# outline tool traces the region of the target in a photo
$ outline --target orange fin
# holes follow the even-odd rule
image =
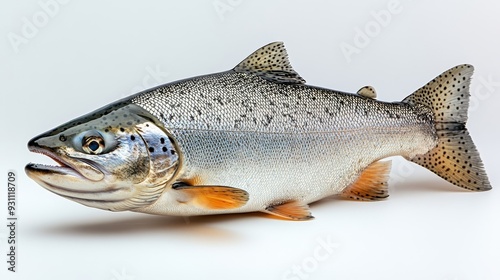
[[[249,198],[249,194],[245,190],[224,186],[208,186],[203,185],[193,186],[182,183],[175,183],[172,188],[177,191],[181,191],[187,196],[187,200],[201,207],[214,210],[229,209],[233,209],[241,207],[245,205]]]
[[[278,216],[285,219],[298,220],[308,220],[314,218],[311,213],[307,204],[301,204],[300,202],[293,200],[295,201],[290,201],[274,205],[268,206],[265,210],[267,213]]]
[[[387,182],[391,166],[391,161],[377,161],[365,168],[356,181],[346,188],[339,196],[356,200],[370,201],[375,200],[381,200],[386,198],[390,195],[388,193]]]

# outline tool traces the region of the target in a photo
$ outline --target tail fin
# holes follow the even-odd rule
[[[403,102],[415,105],[419,104],[431,108],[434,114],[438,142],[437,146],[425,154],[416,156],[410,160],[432,171],[452,184],[469,190],[480,191],[490,190],[491,187],[478,152],[465,126],[467,119],[467,112],[469,104],[469,88],[471,77],[473,73],[473,66],[464,64],[452,68],[440,75],[424,86],[403,100]]]

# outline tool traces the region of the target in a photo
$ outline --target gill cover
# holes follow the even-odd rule
[[[128,178],[134,178],[137,173],[143,173],[147,174],[140,182],[136,180],[130,189],[134,194],[128,199],[107,209],[114,211],[119,211],[130,210],[147,206],[156,201],[162,194],[169,182],[174,176],[179,165],[179,156],[172,138],[159,121],[151,114],[137,105],[129,104],[122,109],[126,109],[129,119],[132,116],[136,117],[141,121],[136,121],[131,128],[124,130],[130,134],[124,139],[117,140],[123,142],[125,141],[138,142],[144,147],[147,154],[148,162],[141,166],[130,164],[130,166],[124,158],[123,167],[119,174],[114,174],[120,176],[119,181],[126,182]],[[131,151],[132,160],[134,154],[141,153],[138,151]]]

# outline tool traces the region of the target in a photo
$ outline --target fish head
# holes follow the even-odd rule
[[[130,210],[149,205],[159,198],[177,170],[179,163],[179,155],[173,139],[157,119],[137,105],[127,104],[106,107],[74,120],[30,140],[27,147],[30,151],[47,155],[58,163],[58,166],[30,163],[25,168],[27,175],[42,186],[52,192],[87,206],[114,211]]]

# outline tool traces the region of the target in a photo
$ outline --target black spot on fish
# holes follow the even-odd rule
[[[281,115],[289,119],[291,123],[295,123],[296,121],[295,117],[288,113],[285,113]]]
[[[61,142],[65,142],[67,139],[67,137],[65,135],[61,134],[59,138],[59,139]]]
[[[167,152],[169,150],[165,147],[163,147],[162,150],[163,152]]]
[[[326,106],[325,111],[330,117],[331,117],[335,116],[335,112],[331,112],[329,108],[327,107]]]
[[[236,129],[240,128],[242,121],[241,119],[238,119],[234,121],[234,126],[232,126]]]
[[[214,101],[217,101],[220,105],[224,105],[224,101],[223,103],[222,97],[218,96],[219,97],[216,97]]]
[[[265,120],[262,121],[262,123],[265,127],[269,126],[269,125],[272,121],[273,120],[273,116],[271,116],[267,114],[265,116]]]
[[[154,148],[153,147],[149,147],[149,152],[153,153],[154,152]]]
[[[129,138],[133,141],[135,140],[135,136],[133,135]]]
[[[121,127],[120,130],[122,132],[126,131],[125,130],[125,129]]]

